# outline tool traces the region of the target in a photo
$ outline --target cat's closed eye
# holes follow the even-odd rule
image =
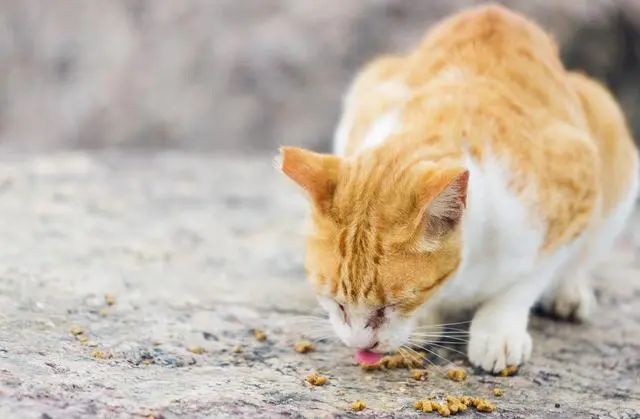
[[[386,307],[382,307],[378,309],[377,309],[367,323],[365,327],[375,329],[379,327],[384,322],[385,318]]]
[[[337,302],[336,302],[341,312],[343,317],[343,321],[346,323],[348,323],[348,317],[345,309],[343,305]]]

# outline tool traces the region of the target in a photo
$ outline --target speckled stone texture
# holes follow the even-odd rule
[[[387,53],[403,53],[413,48],[436,21],[456,12],[488,1],[480,0],[147,0],[0,0],[0,142],[37,150],[76,147],[168,147],[196,150],[269,150],[282,143],[327,149],[340,112],[342,96],[357,70],[375,56]],[[497,1],[536,20],[559,40],[566,63],[606,82],[618,96],[636,134],[640,138],[640,0],[501,0]]]
[[[0,160],[0,418],[127,417],[138,415],[255,417],[416,416],[412,401],[432,394],[463,393],[495,399],[499,410],[491,415],[467,413],[463,417],[539,418],[560,417],[640,417],[640,218],[636,215],[625,237],[597,275],[600,307],[590,324],[578,325],[534,317],[531,326],[535,341],[533,359],[516,377],[502,378],[473,372],[463,384],[444,379],[445,362],[436,358],[427,381],[415,382],[405,370],[366,373],[354,364],[352,354],[334,340],[319,341],[315,352],[300,355],[291,348],[296,339],[319,332],[302,319],[319,311],[304,277],[302,237],[306,207],[303,197],[272,168],[271,157],[198,156],[170,153],[147,155],[88,154],[20,155],[3,153]],[[304,376],[313,368],[330,377],[327,386],[312,388],[304,384]],[[364,400],[368,407],[363,413],[350,413],[349,406],[356,398]],[[254,327],[266,331],[268,339],[260,343],[251,334]],[[68,333],[73,326],[82,327],[88,343]],[[462,356],[452,350],[441,355],[466,366]],[[503,398],[494,398],[491,392],[496,385],[505,390]],[[111,359],[94,359],[94,349],[110,355]],[[191,346],[203,346],[203,355],[187,351]],[[106,305],[104,295],[113,294],[116,304]]]

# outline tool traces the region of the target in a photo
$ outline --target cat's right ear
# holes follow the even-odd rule
[[[297,147],[281,147],[279,167],[281,171],[305,190],[315,206],[322,212],[328,209],[336,187],[341,160],[338,156],[317,153]]]

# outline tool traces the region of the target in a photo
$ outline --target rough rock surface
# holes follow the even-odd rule
[[[413,401],[435,392],[468,393],[496,400],[499,410],[490,416],[506,418],[640,417],[640,218],[636,215],[625,237],[597,275],[600,308],[590,324],[576,325],[534,317],[531,326],[535,344],[533,359],[516,377],[503,378],[472,372],[463,384],[442,378],[446,363],[436,357],[427,382],[414,381],[405,370],[366,373],[354,365],[352,354],[331,339],[317,343],[317,351],[299,355],[291,347],[302,336],[318,337],[327,330],[308,320],[319,313],[302,270],[302,234],[306,207],[302,196],[273,170],[269,157],[192,156],[181,154],[160,154],[140,156],[68,154],[30,156],[5,154],[0,159],[0,331],[0,417],[125,417],[133,415],[194,416],[356,416],[348,410],[352,400],[363,399],[368,408],[357,416],[414,416]],[[326,386],[309,388],[303,378],[313,368],[330,377]],[[73,326],[81,327],[94,348],[69,333]],[[256,327],[267,332],[267,341],[258,342],[251,332]],[[453,351],[440,355],[464,364],[460,355]],[[491,391],[496,385],[504,389],[504,397],[494,398]],[[113,356],[109,359],[95,359],[94,349]],[[201,345],[206,352],[194,355],[188,348]],[[116,303],[107,305],[104,295],[113,294]]]
[[[358,1],[330,0],[115,0],[91,2],[80,0],[10,0],[0,1],[0,141],[33,149],[81,147],[172,147],[205,150],[272,149],[278,144],[293,144],[326,150],[341,107],[341,97],[357,69],[376,55],[403,52],[413,47],[436,21],[459,10],[487,2],[476,0],[380,0]],[[640,134],[640,5],[639,0],[500,0],[505,5],[530,16],[556,36],[569,66],[587,71],[610,85],[622,102],[636,133]]]

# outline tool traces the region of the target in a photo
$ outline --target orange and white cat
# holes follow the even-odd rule
[[[281,170],[306,191],[312,204],[312,228],[307,241],[306,268],[321,305],[326,309],[337,334],[346,345],[355,349],[360,362],[375,362],[385,353],[411,343],[415,328],[440,324],[444,315],[473,311],[467,354],[471,363],[493,373],[529,359],[532,346],[527,326],[530,309],[538,302],[546,311],[563,318],[585,319],[593,307],[594,297],[588,274],[621,231],[632,210],[638,190],[638,156],[618,105],[606,89],[584,75],[567,71],[560,62],[556,45],[543,30],[523,17],[493,4],[461,13],[441,22],[410,54],[380,57],[365,67],[355,80],[344,101],[344,112],[335,135],[335,156],[283,146]]]

